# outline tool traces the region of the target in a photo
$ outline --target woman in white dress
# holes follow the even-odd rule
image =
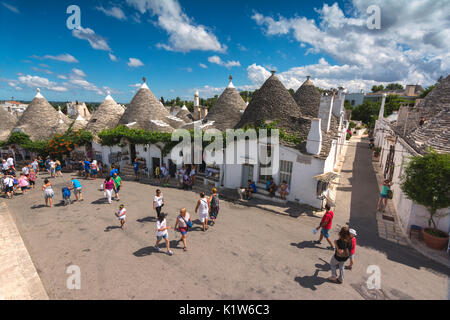
[[[200,219],[202,223],[204,233],[208,228],[208,222],[209,208],[209,204],[205,196],[205,192],[201,192],[200,194],[200,198],[197,203],[197,205],[195,209],[195,213],[199,212]]]

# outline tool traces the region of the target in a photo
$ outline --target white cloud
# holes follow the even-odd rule
[[[98,7],[96,7],[97,10],[102,12],[106,15],[112,17],[113,17],[119,20],[126,20],[127,18],[122,9],[118,7],[113,7],[109,9],[106,9],[102,6]]]
[[[70,84],[80,88],[88,91],[92,91],[98,94],[99,95],[105,95],[105,92],[96,86],[95,84],[91,83],[84,79],[79,79],[73,78],[69,80],[69,82]]]
[[[80,28],[79,29],[75,29],[72,31],[72,35],[77,38],[83,40],[87,40],[93,49],[107,51],[111,51],[111,49],[108,44],[105,38],[102,37],[96,34],[95,31],[89,28],[84,28],[80,26]]]
[[[4,7],[5,7],[9,10],[17,14],[20,14],[20,12],[17,7],[11,5],[4,2],[2,3]]]
[[[330,57],[337,61],[339,67],[347,66],[357,71],[353,77],[364,82],[407,82],[413,84],[419,83],[426,85],[433,84],[439,76],[448,74],[450,70],[450,34],[448,22],[450,9],[450,1],[400,0],[396,1],[382,0],[353,0],[348,9],[352,16],[346,16],[337,3],[330,6],[325,3],[322,8],[315,10],[319,15],[318,22],[299,16],[288,18],[281,16],[274,18],[257,13],[251,17],[262,29],[267,36],[286,36],[291,37],[303,47],[309,47],[307,53],[322,54]],[[369,16],[366,11],[370,5],[378,5],[381,9],[381,30],[368,30],[366,21]]]
[[[8,85],[11,87],[19,91],[23,90],[23,88],[19,86],[18,85],[15,81],[10,81],[9,80]]]
[[[208,68],[207,65],[203,64],[204,63],[199,63],[199,66],[202,68],[207,69]]]
[[[36,88],[36,87],[43,88],[53,91],[62,92],[64,92],[68,90],[66,87],[58,85],[56,82],[49,81],[47,78],[43,78],[38,76],[25,75],[27,76],[20,76],[18,79],[19,82],[24,85],[29,87]]]
[[[114,62],[118,61],[118,60],[116,56],[110,53],[109,54],[110,60]]]
[[[72,70],[73,74],[79,77],[86,77],[86,75],[83,71],[79,69],[73,68]]]
[[[222,60],[219,56],[215,55],[210,57],[209,56],[208,60],[210,63],[215,64],[226,67],[227,68],[242,66],[241,65],[239,61],[226,61],[228,62],[222,61]]]
[[[168,44],[158,43],[156,47],[171,51],[187,52],[194,50],[225,52],[227,47],[221,44],[211,30],[204,26],[197,24],[183,12],[182,8],[177,0],[127,0],[128,4],[136,9],[142,14],[149,12],[154,16],[158,16],[155,24],[166,31],[169,35],[169,39]]]
[[[65,80],[68,79],[65,75],[58,75],[57,78]]]
[[[69,54],[65,53],[66,54],[61,54],[56,56],[50,55],[46,55],[42,57],[35,55],[32,56],[32,58],[39,59],[47,59],[65,62],[68,63],[77,63],[79,62],[76,58]]]
[[[145,65],[139,60],[140,59],[135,58],[129,58],[128,65],[128,66],[133,67],[140,67]]]
[[[36,67],[32,67],[31,69],[37,72],[48,74],[51,75],[49,74],[53,74],[53,72],[49,70],[45,69],[38,68]]]

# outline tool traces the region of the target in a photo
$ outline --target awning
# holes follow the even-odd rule
[[[339,174],[332,172],[326,172],[328,173],[321,174],[313,177],[315,180],[320,181],[329,182],[334,180],[340,176]]]

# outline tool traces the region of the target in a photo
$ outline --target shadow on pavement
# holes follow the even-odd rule
[[[315,242],[311,240],[306,240],[308,241],[304,241],[297,243],[291,243],[291,246],[298,247],[296,248],[303,249],[308,248],[321,249],[326,250],[332,252],[329,249],[318,246],[317,245]]]
[[[142,257],[150,255],[153,253],[158,253],[157,249],[153,246],[149,246],[140,249],[133,253],[134,256],[138,257]]]
[[[319,277],[319,272],[329,272],[330,268],[329,263],[322,259],[319,259],[323,261],[323,264],[317,264],[315,265],[316,269],[313,275],[311,276],[296,277],[294,280],[299,283],[302,287],[310,289],[314,291],[317,290],[317,287],[328,281],[327,278],[323,277]]]
[[[30,208],[33,209],[45,208],[47,206],[43,204],[39,204],[41,205],[34,205]]]
[[[115,229],[122,229],[118,226],[109,226],[105,228],[104,232],[108,232]]]
[[[92,202],[90,203],[93,204],[107,204],[108,202],[106,198],[102,197],[103,198],[99,198],[99,199]]]
[[[379,191],[375,173],[372,166],[372,152],[368,147],[368,138],[364,138],[356,144],[356,151],[353,166],[353,177],[350,179],[352,187],[347,190],[341,192],[350,192],[351,196],[350,217],[349,226],[357,230],[358,235],[357,240],[358,246],[370,247],[386,254],[387,259],[418,269],[423,268],[428,268],[445,274],[449,274],[449,270],[443,266],[427,258],[409,246],[400,245],[379,237],[376,216],[376,206],[379,195]]]
[[[155,222],[156,222],[156,217],[150,216],[140,219],[135,220],[140,223]]]

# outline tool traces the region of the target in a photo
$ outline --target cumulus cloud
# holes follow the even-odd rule
[[[353,76],[365,82],[402,82],[427,84],[433,84],[440,75],[446,75],[450,70],[450,35],[448,22],[450,9],[450,1],[401,0],[397,1],[379,0],[353,0],[348,11],[351,14],[346,16],[337,3],[330,6],[326,4],[315,11],[319,14],[318,23],[314,20],[299,16],[288,18],[281,16],[275,18],[258,13],[254,13],[252,18],[267,36],[284,36],[291,37],[303,47],[309,48],[307,53],[323,54],[332,58],[339,63],[336,67],[344,72],[350,68],[354,71]],[[381,9],[381,30],[369,29],[366,22],[370,15],[365,11],[371,5],[378,5]]]
[[[79,69],[73,68],[72,71],[75,76],[80,77],[86,77],[86,75],[83,71]]]
[[[127,18],[125,14],[121,8],[117,7],[113,7],[109,9],[104,8],[103,6],[98,6],[100,7],[96,7],[97,10],[102,12],[107,16],[113,17],[119,20],[127,20]]]
[[[111,53],[109,53],[110,60],[114,62],[118,61],[117,57]]]
[[[107,51],[111,51],[111,49],[108,44],[105,38],[102,37],[96,34],[95,31],[89,28],[84,28],[80,26],[79,29],[75,29],[72,31],[72,35],[77,38],[83,40],[87,40],[93,49]]]
[[[145,65],[139,60],[140,59],[135,58],[129,58],[128,65],[128,66],[133,67],[140,67]]]
[[[64,92],[68,90],[66,87],[58,85],[56,82],[53,82],[46,78],[44,78],[37,76],[25,75],[27,76],[20,76],[18,79],[19,82],[27,87],[36,88],[36,87],[43,88],[53,91],[60,92]]]
[[[33,70],[37,72],[48,74],[51,75],[49,74],[53,74],[53,72],[49,70],[45,69],[38,68],[36,67],[32,67],[32,71]]]
[[[222,60],[219,56],[215,55],[210,57],[209,56],[208,60],[210,63],[215,64],[226,67],[227,68],[242,66],[241,65],[239,61],[226,61],[228,62],[222,61]]]
[[[68,83],[73,86],[80,88],[84,90],[91,91],[96,93],[99,95],[105,95],[105,92],[96,86],[95,84],[91,83],[84,79],[78,78],[71,78]]]
[[[193,50],[225,52],[227,47],[219,42],[214,33],[205,26],[197,24],[183,12],[182,8],[177,0],[127,0],[128,4],[136,9],[142,14],[149,12],[153,16],[157,17],[156,25],[164,30],[169,34],[168,44],[159,43],[156,47],[171,51],[188,52]]]

